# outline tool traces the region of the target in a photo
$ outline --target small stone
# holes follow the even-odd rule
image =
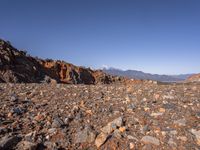
[[[176,138],[178,139],[185,142],[187,141],[187,137],[183,136],[180,136]]]
[[[164,108],[160,108],[159,111],[159,112],[164,113],[165,111],[165,109]]]
[[[65,118],[64,122],[66,126],[67,125],[68,125],[70,121],[70,118]]]
[[[8,118],[12,117],[12,113],[10,111],[7,116]]]
[[[159,140],[157,138],[150,136],[145,136],[141,139],[141,143],[142,142],[146,144],[151,144],[159,146],[160,144]]]
[[[119,139],[121,139],[122,138],[121,131],[117,129],[113,132],[113,136]]]
[[[16,94],[15,93],[11,95],[10,99],[13,103],[14,102],[18,101],[18,98]]]
[[[157,113],[151,113],[152,118],[153,117],[157,117],[163,115],[163,113],[159,112]]]
[[[92,115],[92,113],[93,115],[92,110],[86,110],[86,113],[90,115]]]
[[[110,122],[105,126],[101,129],[101,131],[107,134],[109,134],[114,131],[117,127],[121,127],[123,122],[123,121],[122,117],[120,117],[116,119],[111,122]]]
[[[119,131],[122,132],[126,131],[126,127],[124,126],[125,127],[121,127],[120,126]]]
[[[134,149],[135,145],[135,144],[131,142],[130,144],[129,142],[129,147],[130,149]]]
[[[104,144],[108,137],[108,135],[102,132],[97,136],[97,137],[95,141],[95,144],[97,147],[98,148],[102,145]]]
[[[123,119],[124,118],[121,117],[117,118],[110,123],[115,124],[117,125],[115,126],[121,127],[123,123]]]
[[[127,111],[130,112],[134,110],[135,108],[136,110],[136,107],[134,103],[130,104],[127,106]]]
[[[13,107],[12,112],[18,115],[20,115],[24,112],[23,111],[21,108],[17,107],[15,108],[14,109]]]
[[[163,97],[164,101],[166,99],[173,100],[175,97],[171,95],[164,95]]]
[[[154,97],[157,101],[160,97],[160,95],[158,94],[154,94]]]
[[[64,126],[64,122],[59,118],[56,118],[53,120],[52,127],[56,128],[60,128],[60,127]]]
[[[129,140],[133,140],[138,141],[138,139],[137,138],[130,135],[129,135],[127,137]]]
[[[96,134],[90,127],[85,128],[83,131],[81,131],[76,134],[76,143],[83,143],[88,142],[86,143],[91,143],[95,140]]]
[[[48,133],[51,134],[55,134],[57,131],[57,129],[55,128],[50,128],[49,130],[48,128]]]
[[[113,132],[117,127],[115,124],[108,123],[107,125],[102,128],[101,127],[101,131],[107,134],[109,134]]]
[[[168,143],[172,148],[176,148],[177,146],[177,145],[171,137],[168,142]]]
[[[179,126],[186,126],[186,119],[182,119],[174,121],[174,125],[175,124]]]

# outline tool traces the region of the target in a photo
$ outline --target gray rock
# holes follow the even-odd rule
[[[186,119],[184,118],[185,119],[181,119],[174,121],[174,125],[175,124],[179,126],[186,126]]]
[[[13,93],[10,98],[11,101],[14,102],[18,101],[18,98],[16,94],[14,93]]]
[[[101,129],[102,132],[108,134],[109,134],[114,131],[117,127],[116,124],[112,123],[108,123],[107,125],[102,128]]]
[[[141,143],[142,142],[146,144],[151,144],[159,146],[160,144],[159,140],[157,138],[150,136],[145,136],[141,139]]]
[[[21,108],[17,107],[15,108],[14,109],[13,107],[12,112],[18,115],[20,115],[24,112]]]
[[[59,118],[58,117],[54,119],[52,125],[52,127],[57,128],[59,128],[65,125],[63,121]]]
[[[136,109],[136,107],[134,103],[131,104],[130,103],[127,107],[128,112],[129,111],[134,111],[132,110]]]
[[[96,134],[94,131],[95,130],[93,130],[89,127],[86,128],[82,131],[80,131],[76,134],[75,139],[76,143],[83,143],[88,142],[86,143],[91,143],[95,140]]]
[[[123,119],[124,118],[120,117],[118,118],[117,118],[111,122],[110,123],[110,124],[114,124],[118,127],[121,127],[123,123]]]

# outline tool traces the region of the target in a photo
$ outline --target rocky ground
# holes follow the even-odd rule
[[[26,149],[32,150],[37,149],[86,149],[90,150],[97,149],[106,149],[110,150],[115,149],[124,150],[128,149],[139,150],[170,149],[187,150],[191,149],[200,150],[200,85],[195,83],[191,84],[159,84],[153,83],[123,84],[97,85],[77,85],[55,84],[0,84],[0,149],[17,149],[21,150]]]

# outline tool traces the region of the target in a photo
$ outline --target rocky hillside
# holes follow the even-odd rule
[[[200,74],[196,74],[191,76],[185,81],[190,82],[200,82]]]
[[[100,70],[95,71],[88,68],[79,67],[65,62],[64,61],[44,60],[30,56],[27,55],[25,51],[20,51],[15,48],[8,42],[6,42],[0,39],[0,82],[4,82],[21,83],[21,82],[28,83],[51,82],[65,83],[72,84],[89,84],[106,83],[110,83],[120,81],[125,79],[108,75]]]

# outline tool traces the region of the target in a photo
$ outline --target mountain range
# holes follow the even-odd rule
[[[141,71],[133,70],[124,70],[113,68],[103,68],[103,70],[106,74],[107,73],[111,75],[114,75],[126,77],[133,79],[137,79],[150,80],[154,80],[164,82],[172,82],[183,81],[187,79],[189,77],[195,74],[188,74],[172,75],[164,75],[154,74],[146,73]]]

